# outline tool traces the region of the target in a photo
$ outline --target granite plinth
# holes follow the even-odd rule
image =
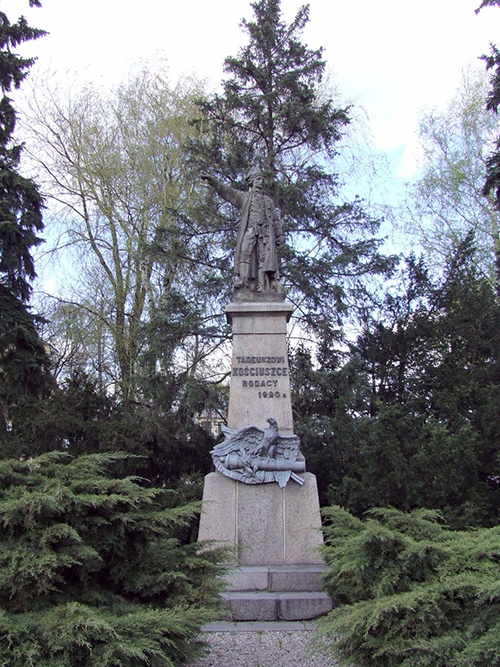
[[[325,569],[325,565],[308,565],[255,566],[239,566],[228,573],[225,578],[228,590],[242,592],[247,591],[302,592],[321,592],[322,588],[321,581],[321,575]]]
[[[250,425],[267,428],[266,417],[273,417],[278,422],[280,433],[290,436],[293,432],[293,421],[291,403],[289,369],[286,336],[286,326],[293,309],[288,302],[236,302],[226,306],[226,316],[232,326],[233,338],[233,347],[228,417],[227,424],[229,428],[237,429]]]
[[[266,302],[271,303],[284,302],[286,294],[284,290],[280,292],[274,291],[270,292],[264,291],[260,292],[246,288],[238,288],[233,291],[233,302],[260,302],[258,303]]]
[[[297,620],[307,620],[317,618],[328,613],[332,608],[332,601],[325,593],[319,592],[228,592],[221,594],[233,621],[242,621],[259,620],[263,621],[286,620],[290,621]]]
[[[305,482],[302,487],[292,481],[282,489],[276,483],[257,485],[246,485],[214,472],[206,476],[203,497],[203,509],[200,522],[199,541],[212,540],[234,549],[239,565],[272,565],[323,564],[317,549],[323,544],[316,477],[310,473],[303,474]]]

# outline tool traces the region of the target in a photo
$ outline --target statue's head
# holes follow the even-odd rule
[[[262,186],[263,182],[263,176],[261,171],[258,166],[251,167],[246,176],[246,181],[249,187],[255,184],[261,186]]]

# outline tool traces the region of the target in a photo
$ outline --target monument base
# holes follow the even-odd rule
[[[228,590],[223,594],[230,617],[234,620],[307,620],[327,613],[333,605],[327,595],[321,592],[320,572],[325,568],[318,549],[323,543],[318,495],[315,475],[302,473],[304,458],[298,449],[298,438],[294,437],[289,364],[286,338],[287,324],[293,310],[292,305],[267,293],[250,296],[242,291],[225,309],[233,334],[233,346],[227,427],[235,432],[213,450],[214,462],[220,472],[211,473],[205,479],[202,516],[200,522],[199,541],[209,540],[232,549],[234,556],[234,568],[227,578]],[[267,469],[259,465],[282,464],[301,464],[297,478],[303,478],[304,485],[277,474],[274,483],[256,474]],[[261,432],[262,441],[255,442],[255,431]],[[232,458],[236,459],[236,477],[233,473]],[[292,467],[281,468],[275,470],[295,472]],[[240,430],[248,440],[238,441]],[[288,443],[288,456],[280,451]],[[259,452],[258,442],[269,449]],[[287,443],[278,440],[282,435]]]
[[[203,511],[200,522],[199,541],[212,540],[233,550],[235,567],[227,577],[228,590],[223,595],[231,618],[236,621],[251,620],[306,620],[328,613],[332,605],[330,598],[321,592],[320,575],[325,568],[318,549],[323,543],[316,479],[311,473],[305,473],[303,487],[291,482],[282,489],[275,483],[256,485],[246,485],[215,472],[206,476],[203,499]]]

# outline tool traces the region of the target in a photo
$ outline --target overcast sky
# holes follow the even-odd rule
[[[450,97],[459,80],[462,68],[489,50],[489,42],[500,43],[500,8],[486,8],[477,15],[473,12],[481,0],[420,0],[413,2],[402,0],[310,0],[310,21],[304,33],[304,40],[312,49],[323,45],[325,57],[343,96],[361,101],[369,116],[371,128],[377,147],[393,152],[402,149],[410,140],[419,110],[424,106],[442,102]],[[133,63],[160,53],[167,59],[173,82],[184,73],[194,72],[216,84],[222,78],[222,63],[225,56],[235,55],[245,39],[239,25],[241,18],[252,16],[249,0],[43,0],[41,9],[29,9],[27,0],[0,0],[0,6],[13,21],[21,12],[28,17],[30,24],[46,29],[50,34],[44,38],[26,45],[24,51],[38,56],[38,67],[51,67],[63,74],[68,70],[85,70],[86,77],[98,77],[109,82],[120,80]],[[289,21],[303,3],[298,0],[281,0],[284,18]]]
[[[500,8],[486,8],[477,15],[473,12],[481,0],[420,0],[413,2],[401,0],[310,0],[310,20],[302,38],[311,48],[324,47],[325,59],[343,98],[359,102],[367,112],[375,146],[389,154],[397,173],[403,177],[411,171],[411,145],[414,138],[419,113],[424,107],[444,104],[459,83],[462,69],[489,51],[489,42],[500,43]],[[167,59],[173,83],[183,74],[194,73],[216,86],[223,76],[222,65],[225,55],[235,55],[246,38],[238,25],[243,17],[252,18],[249,0],[42,0],[42,9],[29,9],[28,0],[0,0],[0,5],[12,22],[21,12],[26,15],[30,24],[47,30],[50,35],[24,46],[24,53],[38,56],[37,68],[53,68],[63,78],[67,72],[83,72],[86,78],[100,79],[104,84],[121,81],[134,63],[156,57]],[[299,0],[281,0],[285,20],[290,21],[303,3]]]

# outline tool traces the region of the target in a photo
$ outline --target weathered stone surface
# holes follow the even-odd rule
[[[198,541],[213,540],[224,546],[233,548],[236,556],[238,515],[237,494],[237,486],[234,481],[225,477],[217,472],[208,474],[205,478],[203,496],[202,515],[201,513]]]
[[[226,308],[226,315],[233,328],[233,348],[228,419],[227,426],[236,430],[249,425],[266,428],[267,417],[273,417],[279,425],[280,431],[285,435],[293,435],[293,422],[290,393],[289,367],[286,340],[286,325],[293,307],[287,303],[231,303]]]
[[[232,546],[237,546],[239,563],[243,565],[276,565],[323,564],[317,548],[322,544],[321,523],[315,476],[310,473],[304,473],[305,483],[302,487],[291,481],[285,488],[280,488],[277,484],[245,485],[217,473],[212,473],[206,477],[203,499],[203,511],[200,522],[199,541],[210,539]]]
[[[225,579],[228,591],[267,591],[269,588],[269,567],[265,566],[245,566],[237,567],[226,574]]]
[[[222,594],[232,618],[235,621],[261,620],[265,621],[280,620],[304,620],[313,619],[328,613],[332,607],[332,601],[325,593],[317,592],[227,592]]]
[[[225,592],[222,596],[231,615],[232,620],[237,621],[255,620],[272,621],[278,619],[278,599],[276,594],[263,592]]]
[[[285,542],[283,509],[284,505],[283,498],[289,487],[281,488],[276,484],[270,484],[255,486],[236,483],[239,485],[238,494],[238,552],[239,560],[242,565],[275,564],[284,563],[285,555]]]
[[[229,304],[225,307],[226,316],[229,324],[232,324],[233,332],[241,333],[260,333],[269,331],[275,333],[286,332],[286,323],[288,322],[293,311],[293,307],[289,302],[236,301]],[[250,329],[245,325],[242,330],[238,328],[248,319],[255,324],[255,329]],[[245,319],[236,319],[236,316],[245,315]],[[270,325],[270,320],[275,321]]]
[[[285,565],[269,567],[269,590],[277,592],[320,592],[322,588],[320,576],[325,569],[325,565]]]
[[[302,475],[305,481],[303,486],[289,484],[286,488],[287,493],[284,497],[284,520],[286,528],[285,535],[285,564],[314,563],[319,565],[324,562],[318,551],[324,542],[321,529],[321,519],[316,479],[315,475],[308,473]]]
[[[272,566],[259,565],[255,566],[238,566],[225,575],[225,579],[228,591],[254,591],[291,592],[320,592],[322,588],[320,575],[325,571],[325,565],[278,565]]]
[[[256,292],[247,288],[242,288],[233,291],[233,302],[284,302],[286,295],[285,290],[278,292]]]
[[[303,620],[312,619],[327,614],[332,608],[332,601],[325,593],[317,592],[291,592],[289,593],[278,593],[278,619],[285,620]]]
[[[229,615],[234,621],[287,621],[313,619],[331,610],[331,600],[322,592],[319,576],[324,566],[318,550],[322,543],[321,522],[315,475],[300,472],[304,482],[302,486],[291,479],[282,489],[276,482],[256,484],[238,482],[217,472],[206,477],[199,540],[210,539],[234,546],[238,567],[226,577],[229,589],[224,595]],[[293,424],[286,336],[286,324],[293,308],[285,302],[258,302],[256,298],[250,302],[238,301],[226,307],[227,317],[233,328],[233,348],[228,427],[237,432],[249,426],[265,429],[268,417],[279,424],[280,435],[293,436]],[[223,442],[219,449],[228,470],[233,470],[233,455],[244,461],[246,449],[240,446],[233,448],[231,442],[226,453]],[[268,458],[259,449],[255,457]],[[247,463],[255,473],[261,469]],[[304,461],[300,451],[295,461]]]

